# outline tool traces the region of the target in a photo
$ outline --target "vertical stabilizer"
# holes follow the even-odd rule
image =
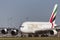
[[[49,20],[50,23],[55,22],[57,10],[57,4],[55,4],[52,14]]]
[[[57,6],[59,5],[55,4],[53,11],[49,20],[50,23],[52,23],[52,27],[55,23],[56,16],[57,10]]]

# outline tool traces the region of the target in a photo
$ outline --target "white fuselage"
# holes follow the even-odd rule
[[[51,30],[52,28],[52,24],[49,22],[25,22],[21,25],[23,26],[19,29],[23,32],[26,33],[36,33],[34,32],[38,31]]]

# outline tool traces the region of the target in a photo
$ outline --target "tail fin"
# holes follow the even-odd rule
[[[50,23],[55,23],[56,16],[57,10],[57,6],[59,5],[55,4],[52,14],[49,20]]]

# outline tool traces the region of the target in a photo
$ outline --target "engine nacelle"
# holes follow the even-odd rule
[[[6,29],[2,29],[1,32],[3,34],[7,34],[8,33],[8,29],[4,28]]]
[[[52,35],[57,35],[57,31],[55,30],[51,30],[50,33]]]
[[[18,30],[15,29],[11,31],[11,35],[17,35],[18,34]]]

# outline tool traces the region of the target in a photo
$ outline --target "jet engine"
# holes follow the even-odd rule
[[[3,34],[7,34],[8,33],[8,29],[4,28],[6,29],[2,29],[1,32]]]
[[[55,30],[51,30],[50,33],[52,35],[56,35],[57,33],[57,31]]]
[[[11,35],[17,35],[18,34],[18,30],[16,29],[15,29],[11,31]]]

